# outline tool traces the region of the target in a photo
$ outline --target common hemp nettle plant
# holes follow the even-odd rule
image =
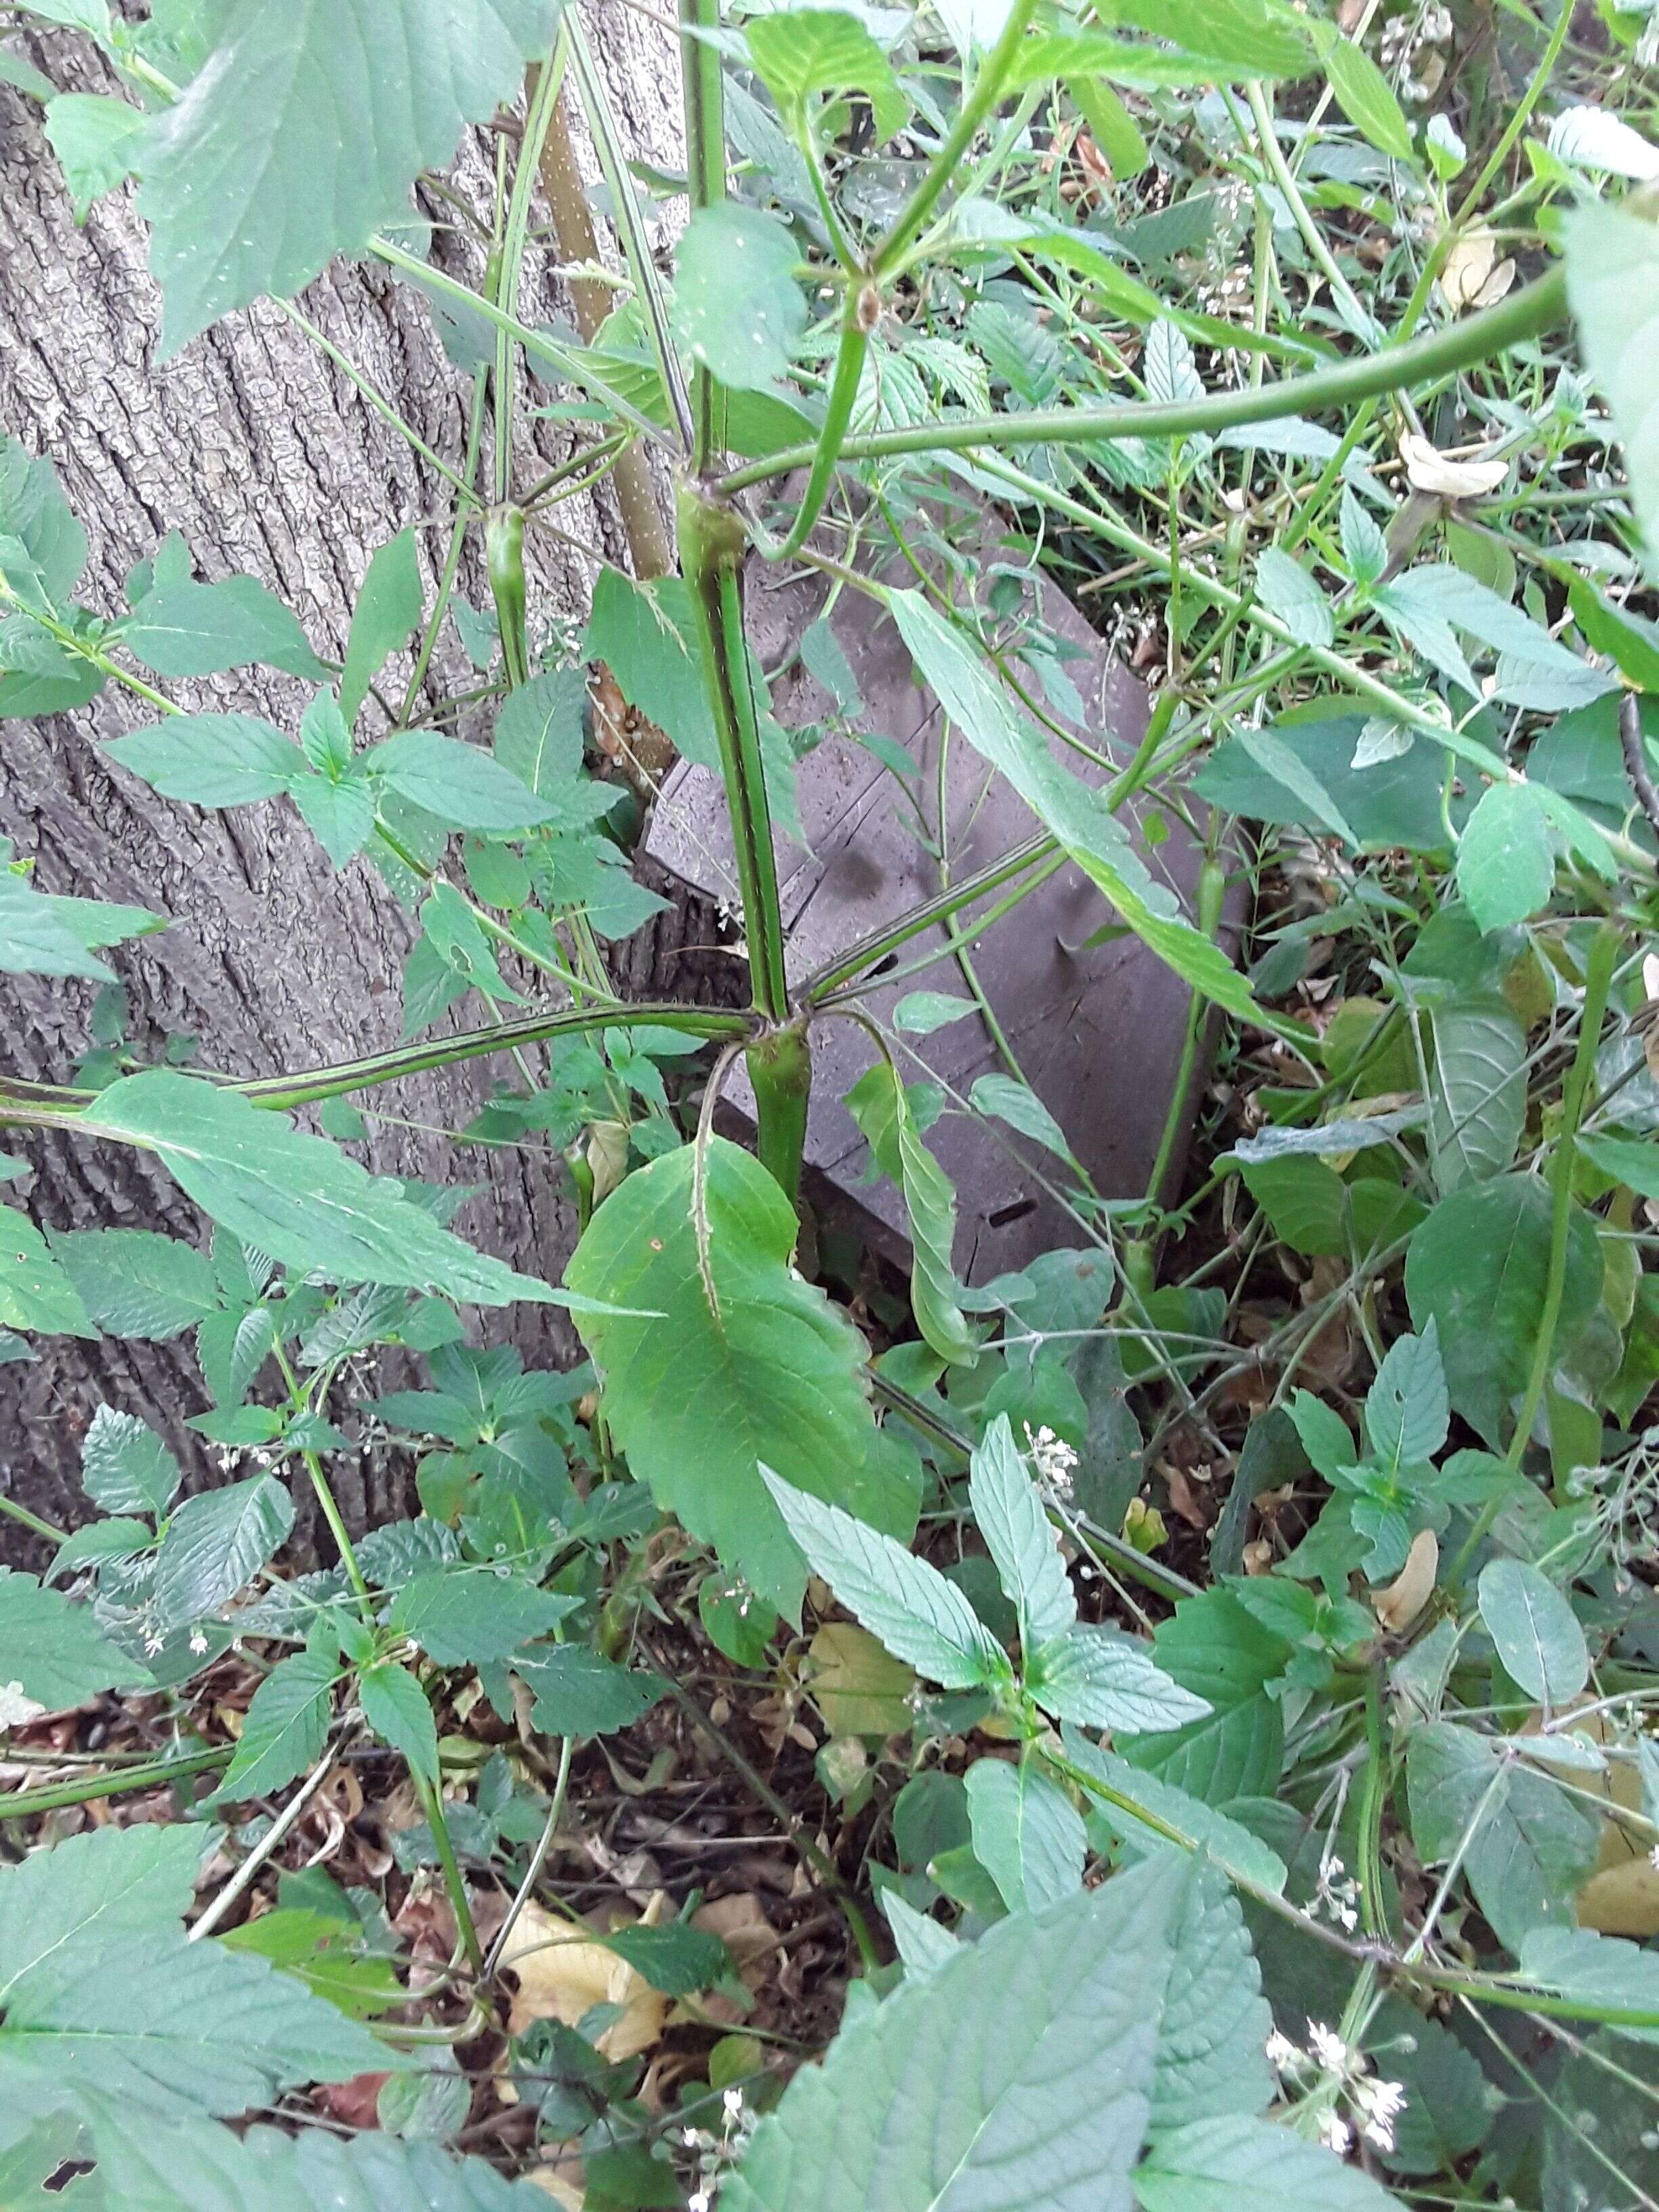
[[[128,411],[216,347],[316,349],[352,434],[405,445],[414,497],[331,609],[161,526],[120,586],[76,436],[105,434],[95,392],[60,394],[54,436],[0,434],[0,715],[52,765],[0,854],[0,963],[31,1008],[4,1074],[0,1360],[63,1382],[83,1504],[61,1526],[7,1450],[0,1597],[0,2203],[171,2212],[563,2204],[732,2212],[1242,2212],[1451,2204],[1629,2212],[1659,2202],[1659,15],[1642,0],[931,0],[927,6],[496,0],[11,0],[0,7],[9,187],[145,240],[161,322]],[[137,805],[169,854],[223,811],[228,853],[303,839],[319,935],[337,875],[401,946],[401,1035],[365,1002],[349,1060],[225,1073],[246,1037],[171,1035],[144,1007],[185,927],[75,872],[96,839],[22,836],[93,791]],[[644,848],[670,829],[728,888],[671,959],[640,953],[675,887]],[[966,1203],[965,1135],[1019,1179],[1020,1261],[997,1272]],[[460,1231],[469,1169],[512,1158],[513,1265]],[[819,848],[908,890],[825,941]],[[397,1085],[487,1061],[477,1110],[434,1133]],[[371,314],[442,349],[446,406],[402,389]],[[673,68],[673,155],[638,142],[623,93]],[[456,1181],[383,1171],[407,1129],[453,1143]],[[820,1201],[855,1140],[868,1187],[853,1218]],[[191,948],[191,975],[260,963],[233,943]]]

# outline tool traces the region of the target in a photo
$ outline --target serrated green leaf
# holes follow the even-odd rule
[[[1659,400],[1651,368],[1659,338],[1659,227],[1650,207],[1615,206],[1591,202],[1566,212],[1566,284],[1583,349],[1591,373],[1609,404],[1625,449],[1633,509],[1647,549],[1649,574],[1659,577]]]
[[[301,678],[319,679],[325,672],[295,614],[260,582],[248,575],[235,575],[209,585],[185,579],[159,583],[142,599],[121,629],[122,641],[143,665],[161,677],[174,678],[198,677],[253,663],[266,664]]]
[[[660,1926],[641,1925],[616,1929],[601,1940],[659,1992],[678,1998],[708,1987],[732,1970],[732,1956],[720,1936],[680,1921]]]
[[[86,567],[88,550],[86,532],[71,509],[49,459],[33,457],[20,441],[0,433],[0,533],[21,543],[52,604],[62,605],[70,599]]]
[[[133,173],[146,120],[143,111],[123,99],[102,94],[65,94],[47,100],[43,120],[47,137],[62,167],[78,222],[83,223],[94,202],[125,182]]]
[[[846,1316],[790,1269],[798,1224],[793,1208],[769,1173],[734,1144],[714,1137],[698,1162],[698,1147],[680,1147],[629,1176],[597,1211],[566,1271],[571,1290],[662,1315],[659,1322],[578,1313],[580,1331],[605,1378],[605,1408],[614,1439],[657,1500],[779,1610],[797,1617],[805,1570],[758,1472],[763,1460],[805,1487],[905,1535],[913,1528],[915,1500],[908,1479],[885,1453],[864,1392],[865,1346]]]
[[[229,807],[276,798],[309,773],[302,753],[294,742],[271,724],[243,714],[179,714],[106,744],[107,755],[167,798],[208,807]]]
[[[1394,160],[1410,162],[1414,154],[1410,125],[1386,77],[1358,42],[1337,35],[1321,35],[1328,27],[1321,24],[1315,32],[1322,59],[1330,85],[1345,114],[1377,149]]]
[[[1263,605],[1281,620],[1292,636],[1303,644],[1327,647],[1334,642],[1335,633],[1334,617],[1329,603],[1313,575],[1295,559],[1277,547],[1268,546],[1259,554],[1257,566],[1257,593]]]
[[[139,1688],[147,1684],[145,1672],[103,1635],[88,1606],[73,1602],[58,1591],[46,1588],[33,1576],[0,1568],[0,1684],[21,1686],[22,1694],[46,1710],[70,1708],[110,1688]]]
[[[280,1906],[230,1930],[219,1940],[227,1950],[260,1957],[350,2018],[365,2020],[408,2002],[410,1992],[399,1983],[390,1959],[363,1954],[346,1922],[316,1910],[298,1906]],[[411,2074],[392,2077],[402,2082],[417,2081],[422,2077]]]
[[[970,1766],[966,1779],[974,1853],[993,1878],[1010,1912],[1038,1911],[1080,1889],[1087,1851],[1084,1822],[1064,1792],[1028,1758],[1018,1765],[985,1757]]]
[[[0,1208],[0,1322],[9,1328],[92,1337],[98,1334],[70,1276],[50,1250],[40,1231],[17,1207]]]
[[[254,1958],[238,1957],[214,1942],[187,1943],[179,1923],[210,1830],[141,1825],[100,1829],[38,1851],[0,1876],[0,2096],[26,2108],[108,2098],[149,2124],[205,2113],[236,2114],[271,2102],[280,2089],[309,2081],[339,2081],[388,2063],[390,2054],[360,2027]]]
[[[1009,1673],[1007,1659],[957,1586],[890,1537],[786,1482],[763,1464],[764,1482],[811,1571],[827,1583],[840,1601],[892,1653],[945,1688],[969,1688],[994,1682]]]
[[[1659,1955],[1629,1941],[1600,1935],[1585,1929],[1555,1926],[1536,1929],[1523,1938],[1519,1951],[1520,1971],[1526,1978],[1545,1989],[1583,2003],[1587,2020],[1612,2012],[1640,2017],[1613,2022],[1620,2033],[1649,2042],[1659,2041]]]
[[[339,706],[348,729],[353,725],[370,688],[391,655],[403,645],[422,618],[423,595],[415,533],[407,529],[379,548],[370,560],[353,615],[339,688]]]
[[[880,145],[902,127],[909,109],[888,59],[858,16],[834,9],[807,7],[749,18],[743,29],[750,58],[784,117],[799,130],[805,125],[809,102],[815,94],[859,91],[869,100],[876,127],[875,143]]]
[[[240,2133],[210,2122],[135,2130],[117,2111],[96,2139],[100,2172],[106,2177],[113,2201],[134,2212],[545,2212],[546,2196],[528,2181],[509,2181],[480,2157],[459,2158],[436,2143],[398,2140],[379,2129],[343,2138],[319,2127],[292,2134],[264,2125]]]
[[[417,1574],[399,1590],[388,1615],[388,1626],[410,1638],[440,1666],[477,1665],[505,1659],[523,1645],[544,1635],[576,1607],[578,1599],[541,1589],[520,1574],[498,1575],[491,1567],[469,1568],[458,1565]]]
[[[52,1249],[98,1328],[114,1335],[155,1340],[167,1340],[216,1312],[222,1301],[207,1257],[178,1239],[142,1230],[100,1230],[58,1233],[53,1238]]]
[[[183,1480],[179,1466],[170,1449],[140,1419],[104,1405],[97,1408],[83,1443],[82,1453],[82,1484],[88,1497],[106,1513],[143,1515],[155,1520],[166,1512]]]
[[[923,1978],[910,1978],[838,2037],[821,2066],[799,2069],[775,2111],[759,2124],[738,2171],[722,2185],[722,2212],[952,2212],[951,2208],[1042,2206],[1045,2212],[1129,2212],[1131,2170],[1139,2151],[1172,1954],[1170,1927],[1191,1879],[1184,1865],[1164,1857],[1033,1915],[1012,1915]]]
[[[1135,1638],[1108,1627],[1083,1623],[1027,1656],[1026,1686],[1043,1709],[1054,1716],[1089,1726],[1109,1728],[1122,1737],[1181,1729],[1206,1717],[1212,1711],[1206,1699],[1182,1687],[1158,1665],[1150,1650]]]
[[[373,790],[365,778],[355,777],[335,781],[319,775],[309,775],[292,783],[289,793],[306,823],[337,869],[367,846],[374,832],[376,811]]]
[[[215,1796],[225,1803],[270,1795],[316,1766],[326,1743],[334,1685],[342,1678],[338,1662],[331,1654],[305,1650],[284,1658],[260,1684],[248,1708],[234,1756]]]
[[[141,210],[152,223],[151,268],[164,293],[163,358],[222,315],[266,294],[292,297],[338,252],[361,252],[379,225],[402,217],[417,171],[447,164],[467,124],[483,121],[520,86],[526,62],[548,53],[558,12],[547,0],[455,0],[436,10],[422,0],[245,0],[217,42],[212,62],[157,120],[145,151]]]
[[[1131,1763],[1211,1805],[1224,1806],[1238,1797],[1276,1795],[1283,1758],[1284,1727],[1279,1700],[1266,1694],[1266,1686],[1284,1670],[1291,1648],[1252,1618],[1229,1592],[1215,1589],[1197,1598],[1182,1600],[1155,1634],[1154,1647],[1159,1664],[1184,1687],[1210,1703],[1210,1714],[1176,1731],[1133,1738],[1127,1749]]]
[[[441,1291],[459,1300],[499,1305],[520,1297],[559,1304],[559,1294],[466,1245],[391,1185],[376,1180],[327,1140],[297,1132],[283,1115],[256,1108],[243,1097],[202,1081],[158,1069],[121,1079],[100,1094],[87,1126],[149,1146],[193,1200],[245,1244],[303,1273],[315,1268],[343,1283],[373,1282]]]
[[[1457,887],[1483,932],[1489,933],[1522,922],[1547,905],[1553,887],[1555,871],[1554,844],[1543,801],[1530,784],[1501,783],[1487,787],[1462,833],[1456,852]]]
[[[1292,2203],[1303,2212],[1393,2212],[1395,2199],[1376,2180],[1321,2145],[1309,2142],[1287,2127],[1237,2114],[1160,2132],[1133,2179],[1141,2212],[1238,2212],[1239,2207]]]
[[[168,1630],[193,1625],[216,1611],[248,1583],[285,1540],[294,1523],[295,1506],[288,1491],[273,1476],[264,1474],[186,1499],[172,1518],[157,1559],[152,1603],[156,1620]]]
[[[734,389],[770,392],[788,373],[806,325],[806,301],[795,272],[799,253],[781,218],[731,200],[696,210],[676,248],[675,326],[681,343],[720,383]]]
[[[439,1778],[439,1758],[435,1721],[426,1692],[410,1670],[393,1662],[383,1662],[364,1669],[358,1686],[364,1719],[371,1729],[403,1755],[414,1774],[435,1786]]]
[[[40,892],[8,869],[0,868],[0,970],[9,973],[83,976],[106,981],[114,980],[113,970],[94,957],[91,949],[165,927],[161,918],[142,908],[60,897]]]
[[[1589,1676],[1589,1656],[1583,1631],[1569,1602],[1536,1565],[1516,1559],[1498,1559],[1483,1567],[1476,1589],[1480,1616],[1510,1679],[1535,1702],[1559,1709],[1582,1692]]]
[[[663,730],[686,758],[707,768],[719,769],[719,749],[694,643],[693,614],[687,586],[677,577],[638,583],[608,568],[595,580],[592,610],[583,643],[584,653],[609,667],[628,703]]]
[[[1381,1364],[1365,1402],[1365,1426],[1373,1455],[1391,1474],[1431,1459],[1445,1445],[1449,1426],[1449,1405],[1435,1322],[1431,1317],[1422,1336],[1404,1334],[1397,1339]]]
[[[1027,1658],[1065,1635],[1077,1620],[1076,1600],[1054,1529],[1049,1524],[1026,1461],[1016,1446],[1008,1416],[999,1413],[971,1454],[969,1497],[974,1517],[995,1565],[1004,1590],[1019,1613],[1021,1648]]]
[[[1094,11],[1101,21],[1113,27],[1132,26],[1170,42],[1185,54],[1216,65],[1224,76],[1270,77],[1301,75],[1311,66],[1313,56],[1309,21],[1280,0],[1103,0]]]
[[[885,1077],[890,1090],[892,1134],[910,1228],[913,1260],[911,1279],[912,1309],[925,1341],[949,1364],[967,1364],[976,1356],[977,1346],[962,1312],[951,1262],[956,1226],[956,1194],[948,1176],[923,1141],[902,1081],[891,1061],[882,1060],[874,1072],[878,1082]]]
[[[428,729],[404,732],[375,745],[361,757],[365,770],[381,778],[403,797],[445,822],[474,830],[497,833],[525,830],[554,818],[558,810],[533,792],[490,754],[462,741]]]
[[[1199,1863],[1173,1929],[1175,1946],[1149,2118],[1154,2128],[1239,2113],[1257,2114],[1269,2103],[1275,2085],[1265,2053],[1272,2021],[1243,1907],[1224,1867]],[[1272,1874],[1266,1886],[1278,1890],[1286,1877],[1275,1855],[1271,1869],[1262,1859],[1256,1872]],[[1245,1847],[1234,1838],[1234,1853]]]
[[[1346,1188],[1338,1173],[1322,1158],[1286,1154],[1268,1158],[1242,1160],[1241,1171],[1244,1183],[1277,1237],[1297,1251],[1311,1256],[1345,1255],[1348,1248],[1348,1206]]]
[[[576,1738],[611,1733],[631,1725],[666,1694],[667,1684],[652,1670],[622,1667],[586,1644],[574,1644],[519,1650],[513,1655],[512,1667],[534,1693],[534,1724],[545,1734]]]

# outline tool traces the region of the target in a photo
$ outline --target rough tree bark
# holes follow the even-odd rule
[[[52,459],[92,543],[83,601],[117,612],[127,571],[173,528],[184,532],[201,575],[257,574],[297,609],[319,652],[338,657],[356,590],[373,550],[406,525],[447,514],[446,488],[271,303],[233,316],[161,367],[154,362],[160,307],[128,191],[103,200],[78,230],[33,102],[0,86],[0,428]],[[113,687],[87,709],[0,731],[0,824],[46,890],[145,904],[172,917],[165,935],[114,953],[141,1048],[183,1033],[199,1038],[204,1063],[252,1074],[348,1057],[395,1043],[410,918],[363,861],[337,875],[285,803],[216,814],[167,803],[106,762],[99,744],[150,719],[142,702]],[[181,1423],[206,1402],[187,1344],[55,1340],[32,1363],[0,1369],[0,1486],[54,1520],[85,1517],[76,1474],[84,1428],[100,1401],[126,1407],[167,1430],[197,1486],[212,1479],[203,1444]],[[485,1184],[458,1225],[517,1267],[556,1278],[574,1234],[558,1164],[529,1152],[455,1153],[436,1132],[464,1121],[492,1082],[490,1062],[403,1086],[378,1101],[418,1128],[379,1127],[365,1158],[376,1170]],[[336,264],[300,302],[439,453],[459,456],[470,387],[447,364],[423,306],[370,268]],[[23,1201],[52,1226],[143,1225],[198,1237],[201,1219],[142,1153],[31,1136],[22,1145],[37,1172]],[[669,39],[639,12],[611,0],[591,20],[614,100],[637,151],[667,167],[678,158],[677,76]],[[64,1079],[88,1045],[89,986],[5,977],[5,1065],[18,1075]],[[300,688],[282,676],[245,672],[171,690],[185,705],[243,708],[293,723]],[[566,541],[532,534],[532,587],[544,612],[582,613],[592,567]],[[25,47],[64,88],[111,89],[82,40],[46,32]],[[364,1526],[405,1508],[406,1469],[345,1473],[348,1511]],[[568,1358],[574,1341],[558,1316],[526,1307],[504,1322],[532,1359]],[[605,497],[558,509],[561,529],[624,560],[616,512]],[[570,311],[555,283],[532,265],[523,302],[530,320]],[[485,208],[494,157],[476,140],[463,158],[462,183]],[[441,690],[465,676],[451,634],[430,679]],[[462,575],[475,605],[487,601],[478,567]],[[559,458],[557,437],[534,425],[547,459]],[[538,471],[526,431],[521,482]]]

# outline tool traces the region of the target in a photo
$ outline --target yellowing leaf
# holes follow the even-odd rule
[[[908,1701],[915,1690],[918,1680],[911,1667],[891,1656],[875,1637],[854,1623],[836,1622],[822,1626],[812,1639],[804,1680],[832,1737],[884,1737],[908,1726],[913,1717]]]
[[[532,1901],[522,1911],[500,1963],[517,1974],[520,1987],[509,2013],[509,2031],[516,2036],[538,2020],[553,2019],[574,2028],[596,2004],[619,2005],[622,2015],[598,2039],[597,2048],[613,2063],[650,2051],[661,2038],[669,2001],[614,1951],[574,1924],[544,1910]],[[638,1921],[623,1917],[617,1925],[659,1925],[667,1911],[667,1899],[659,1893]]]

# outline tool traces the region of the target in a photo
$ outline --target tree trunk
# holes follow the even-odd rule
[[[202,577],[254,574],[288,599],[325,657],[343,652],[350,610],[371,554],[404,526],[448,514],[448,490],[272,302],[234,315],[163,366],[154,362],[160,310],[130,191],[105,198],[79,230],[33,101],[0,86],[0,428],[52,459],[92,544],[82,601],[106,614],[121,611],[126,573],[171,530],[182,531]],[[152,720],[143,702],[113,685],[91,707],[0,732],[0,825],[45,890],[146,905],[171,917],[166,933],[111,955],[130,995],[131,1033],[146,1054],[168,1037],[197,1039],[201,1063],[253,1075],[352,1057],[398,1042],[402,963],[414,937],[413,919],[362,860],[337,874],[286,801],[218,813],[170,804],[108,763],[100,744]],[[81,1442],[94,1407],[107,1400],[165,1430],[198,1486],[210,1478],[204,1449],[182,1423],[207,1403],[188,1344],[42,1340],[36,1361],[0,1370],[0,1486],[52,1520],[85,1517],[77,1475]],[[469,1238],[528,1272],[556,1279],[574,1235],[560,1164],[532,1152],[455,1152],[439,1133],[464,1122],[496,1077],[495,1063],[478,1062],[379,1095],[374,1103],[417,1127],[376,1125],[365,1158],[376,1171],[484,1184],[458,1224]],[[447,363],[423,304],[371,267],[336,264],[299,303],[439,453],[459,459],[471,388]],[[142,1152],[33,1135],[22,1143],[36,1174],[22,1200],[40,1222],[59,1228],[139,1225],[200,1238],[201,1218]],[[678,161],[678,72],[669,39],[618,0],[594,10],[595,41],[633,149],[665,167]],[[21,1077],[65,1079],[88,1045],[93,986],[7,976],[5,1066]],[[188,708],[245,708],[294,727],[304,691],[282,675],[246,671],[168,690]],[[592,564],[562,538],[531,533],[532,618],[582,614]],[[407,1509],[408,1470],[341,1468],[350,1516],[365,1526]],[[46,32],[23,47],[65,89],[112,89],[83,39]],[[522,1307],[499,1321],[533,1362],[569,1360],[575,1340],[550,1309]],[[626,559],[615,508],[604,495],[558,508],[560,527],[617,562]],[[463,153],[459,186],[487,214],[495,158],[482,134]],[[532,322],[570,312],[532,250],[522,310]],[[562,432],[539,422],[525,430],[520,481],[561,456]],[[434,695],[465,687],[467,667],[447,629],[429,679]],[[461,586],[476,605],[488,604],[480,562],[470,545]],[[442,527],[422,532],[423,558],[442,557]]]

